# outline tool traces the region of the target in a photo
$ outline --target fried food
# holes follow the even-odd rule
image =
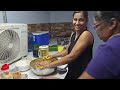
[[[14,72],[16,73],[12,73],[13,79],[20,79],[21,77],[21,73],[19,72]]]

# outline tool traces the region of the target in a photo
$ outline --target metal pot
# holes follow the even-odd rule
[[[35,68],[31,67],[32,72],[37,75],[48,75],[53,73],[54,71],[55,73],[56,68],[43,68],[45,69]]]
[[[38,59],[36,59],[30,62],[30,67],[32,72],[37,75],[47,75],[51,74],[56,71],[56,67],[52,68],[35,68],[34,65],[31,64],[33,63],[40,60],[40,58]]]

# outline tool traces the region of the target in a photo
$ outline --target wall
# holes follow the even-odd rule
[[[44,23],[49,23],[50,21],[50,17],[49,12],[45,11],[6,11],[7,15],[7,19],[8,23],[24,23],[29,24]]]
[[[72,15],[73,11],[50,11],[50,23],[54,23],[65,22],[71,22],[72,20]]]
[[[3,15],[1,10],[0,13],[0,23],[1,23],[5,22],[3,20]]]
[[[93,52],[94,54],[99,45],[103,43],[104,42],[100,40],[93,27],[92,28],[93,24],[93,11],[89,11],[88,14],[89,12],[89,20],[88,25],[89,29],[92,33],[94,37],[94,45]]]
[[[29,24],[44,23],[52,23],[67,22],[71,22],[72,15],[73,11],[6,11],[7,17],[8,24],[9,23],[25,23]],[[2,10],[1,12],[0,10],[0,22],[3,22]]]
[[[34,24],[28,24],[28,30],[31,32],[45,31],[49,31],[50,32],[50,36],[51,38],[55,38],[59,36],[60,37],[66,37],[70,36],[73,29],[72,23],[70,22],[63,22],[61,23],[48,23]]]

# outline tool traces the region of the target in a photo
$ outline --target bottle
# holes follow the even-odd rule
[[[9,65],[8,64],[4,64],[1,68],[2,74],[2,78],[5,79],[13,79],[13,77],[11,73],[9,71]]]
[[[33,50],[33,34],[30,32],[28,32],[28,52],[32,52]]]
[[[40,57],[38,55],[39,45],[35,44],[33,50],[33,55],[35,58]]]

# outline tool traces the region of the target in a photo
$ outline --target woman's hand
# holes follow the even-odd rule
[[[47,61],[41,61],[40,64],[42,66],[45,68],[50,68],[50,63]]]

